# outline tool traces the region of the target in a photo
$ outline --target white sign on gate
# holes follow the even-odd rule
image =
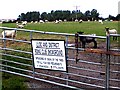
[[[32,39],[32,49],[33,53],[34,67],[36,68],[47,69],[56,70],[63,71],[67,71],[66,61],[65,46],[65,41],[61,40],[62,41],[54,40],[44,40],[36,39]]]

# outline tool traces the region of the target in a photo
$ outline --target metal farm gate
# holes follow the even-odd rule
[[[78,46],[75,45],[80,43],[75,41],[77,38],[79,42],[79,37],[75,37],[75,34],[62,33],[48,32],[32,30],[21,29],[15,28],[0,27],[0,33],[4,30],[17,30],[17,35],[15,39],[7,38],[0,38],[1,39],[0,50],[0,54],[3,56],[0,59],[1,62],[0,65],[1,66],[0,71],[8,73],[22,76],[33,79],[38,80],[49,83],[73,89],[77,89],[96,88],[101,88],[110,89],[108,88],[120,89],[120,53],[119,44],[120,42],[116,41],[110,42],[111,41],[111,37],[115,36],[119,37],[120,35],[119,34],[115,35],[111,35],[106,37],[104,36],[83,35],[77,35],[79,36],[90,37],[94,37],[99,41],[98,44],[98,48],[96,49],[92,48],[92,44],[86,45],[87,48],[82,48]],[[31,43],[31,39],[56,39],[56,34],[57,36],[57,40],[65,40],[66,55],[67,61],[67,72],[49,70],[37,69],[34,68],[33,63],[32,54]]]

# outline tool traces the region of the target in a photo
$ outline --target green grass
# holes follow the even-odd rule
[[[52,23],[48,23],[34,24],[30,24],[30,23],[25,26],[25,29],[29,29],[43,31],[54,32],[69,33],[76,33],[78,31],[84,31],[85,34],[90,34],[94,33],[98,35],[105,35],[105,29],[104,31],[105,27],[106,27],[118,29],[118,22],[104,22],[104,23],[103,25],[97,22],[85,22],[81,23],[75,22],[64,22],[57,24],[50,22]],[[3,26],[12,27],[16,27],[16,24],[14,23],[8,23],[10,24],[5,23],[4,25],[3,23]]]
[[[21,90],[27,90],[27,85],[23,83],[27,80],[25,78],[17,76],[11,74],[3,73],[3,77],[2,80],[3,78],[2,83],[2,90],[18,90],[16,89]]]

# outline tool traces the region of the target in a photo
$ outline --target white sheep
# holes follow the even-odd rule
[[[14,39],[16,35],[17,31],[15,30],[4,30],[2,33],[2,38],[6,38],[5,37]]]
[[[105,28],[106,34],[107,36],[111,34],[117,34],[117,30],[115,29],[111,29],[111,30],[107,27]],[[117,37],[113,36],[113,40],[117,40]]]
[[[37,24],[38,22],[39,21],[35,21],[34,24]]]
[[[20,24],[17,24],[17,28],[24,28],[24,25]]]
[[[0,21],[0,25],[1,24],[4,22]]]
[[[33,23],[33,21],[29,22],[32,23]]]
[[[55,24],[61,23],[57,20],[56,19]]]
[[[87,21],[90,22],[90,20]]]
[[[97,21],[102,24],[103,24],[103,21],[101,20]]]
[[[61,18],[60,20],[59,18],[59,22],[62,22]]]
[[[78,22],[78,19],[75,19],[75,22]]]
[[[84,21],[81,19],[80,18],[79,23],[82,23]]]
[[[45,22],[50,22],[47,20],[45,20]]]
[[[44,21],[42,20],[40,20],[39,23],[44,23]]]
[[[27,21],[23,21],[22,24],[22,25],[26,25],[27,23]]]

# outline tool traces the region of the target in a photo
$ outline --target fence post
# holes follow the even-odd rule
[[[32,62],[33,66],[32,64],[33,72],[33,79],[35,79],[35,69],[33,65],[34,65],[33,56],[31,54]],[[34,32],[30,31],[30,41],[32,38],[32,33]],[[33,88],[35,88],[35,85],[33,81]]]
[[[106,90],[109,90],[109,84],[110,72],[110,55],[108,54],[106,54],[106,75],[105,86]],[[107,39],[106,37],[107,41],[106,44],[107,42],[106,46],[107,44],[106,48],[106,51],[109,51],[110,49],[110,35],[107,35]]]
[[[32,67],[33,69],[33,76],[34,78],[35,71],[34,66]],[[30,41],[32,38],[32,31],[30,31]],[[31,56],[32,60],[32,64],[34,64],[33,60],[33,56]]]
[[[4,38],[3,36],[4,40],[3,39],[4,43],[4,48],[6,48],[6,42],[5,35],[6,37],[5,31],[4,29]]]
[[[6,36],[5,29],[4,30],[4,38],[3,36],[4,40],[3,39],[4,43],[4,47],[3,45],[5,52],[4,52],[6,55],[6,44],[7,44],[6,40]],[[7,65],[7,62],[4,63]],[[7,70],[7,66],[5,69]],[[5,57],[4,57],[5,59],[7,58]]]
[[[66,59],[68,63],[68,48],[67,50],[68,44],[68,36],[66,34],[66,44],[65,42],[66,50]],[[66,72],[67,76],[66,74],[67,78],[66,76],[67,80],[66,83],[68,86],[68,77],[69,79],[68,75],[68,71]]]

